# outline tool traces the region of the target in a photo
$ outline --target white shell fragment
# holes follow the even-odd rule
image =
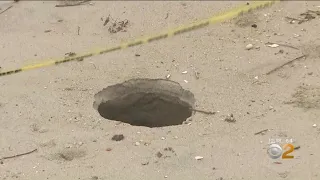
[[[266,45],[269,47],[275,48],[280,46],[277,44],[270,44],[272,45]]]
[[[201,160],[205,157],[199,156],[195,156],[195,159],[197,160]]]

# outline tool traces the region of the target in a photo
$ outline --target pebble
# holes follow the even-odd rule
[[[161,140],[165,140],[165,137],[161,137]]]
[[[143,162],[140,164],[144,165],[148,165],[150,163],[146,161],[147,162]]]
[[[114,135],[111,139],[111,140],[116,141],[120,141],[124,139],[124,135],[122,134],[117,134],[119,135]]]
[[[253,48],[253,45],[252,44],[248,44],[247,46],[246,44],[246,50],[249,50]]]
[[[235,123],[236,121],[236,120],[233,115],[234,114],[229,114],[224,120],[227,122],[231,123]]]
[[[164,155],[160,152],[157,152],[156,156],[159,158],[160,158]]]
[[[188,83],[188,81],[186,80],[183,81],[186,83]]]
[[[187,71],[183,71],[182,74],[187,74],[189,72]]]
[[[205,157],[200,156],[196,156],[195,159],[197,160],[201,160]]]
[[[98,180],[100,178],[97,176],[93,176],[92,175],[91,180]]]
[[[169,73],[166,77],[166,79],[169,79],[171,76]]]
[[[317,127],[317,125],[315,124],[313,124],[313,127]]]
[[[135,145],[138,146],[140,145],[140,142],[135,142]]]

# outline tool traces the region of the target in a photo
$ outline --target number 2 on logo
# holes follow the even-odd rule
[[[287,154],[289,154],[293,152],[294,150],[294,146],[291,144],[285,144],[283,148],[284,150],[288,148],[290,148],[284,152],[282,156],[282,159],[291,159],[295,157]]]

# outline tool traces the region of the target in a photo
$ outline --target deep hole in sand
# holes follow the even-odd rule
[[[122,83],[113,85],[104,89],[95,95],[94,107],[103,118],[110,120],[119,121],[136,126],[157,127],[176,125],[182,124],[186,119],[192,115],[194,103],[195,103],[194,95],[189,91],[185,90],[177,83],[169,80],[161,79],[133,79]]]

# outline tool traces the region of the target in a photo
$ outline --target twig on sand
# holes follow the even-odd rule
[[[201,113],[209,115],[213,115],[217,113],[216,112],[208,111],[201,110],[197,109],[192,109],[192,111]]]
[[[265,44],[267,45],[276,44],[280,46],[287,47],[294,49],[299,50],[298,48],[287,44],[282,44],[269,42]]]
[[[262,134],[268,131],[270,129],[266,129],[262,130],[258,132],[254,133],[254,135]]]
[[[290,20],[290,23],[293,23],[293,21],[298,21],[298,24],[300,24],[304,22],[304,20],[303,19],[299,19],[290,17],[286,16],[288,17],[284,17],[289,20]]]
[[[290,64],[294,62],[303,58],[308,57],[305,55],[301,55],[303,56],[300,56],[283,64],[280,66],[279,66],[265,74],[268,75],[269,75],[277,71],[285,66]]]
[[[14,156],[9,156],[1,158],[0,159],[1,160],[9,159],[18,157],[30,154],[37,151],[39,149],[34,149],[34,150],[24,153],[20,154],[12,155]]]
[[[68,4],[63,4],[57,5],[54,7],[62,7],[73,6],[77,6],[82,5],[86,2],[91,1],[92,0],[84,0],[76,3],[74,3],[70,4],[72,3]]]
[[[166,15],[165,19],[167,19],[169,17],[169,13],[166,13]]]
[[[8,10],[13,7],[12,5],[8,7],[2,11],[0,13],[1,14],[7,11]]]

